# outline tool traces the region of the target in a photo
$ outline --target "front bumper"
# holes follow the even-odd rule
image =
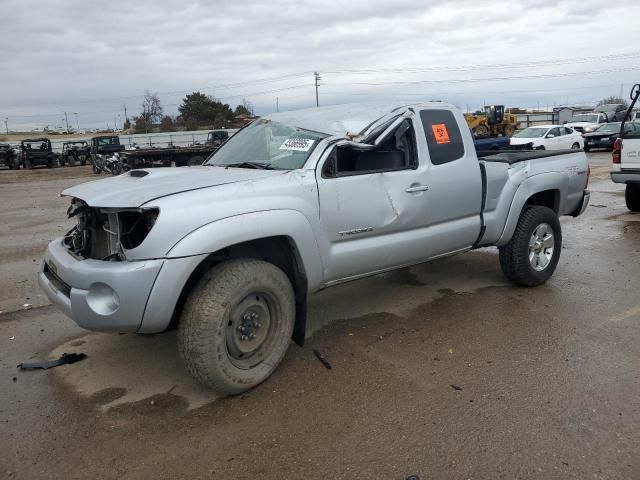
[[[152,333],[163,331],[168,326],[183,286],[195,268],[206,255],[173,259],[160,259],[114,262],[90,259],[79,259],[70,253],[59,238],[49,244],[43,264],[38,274],[38,283],[50,300],[81,327],[90,330],[113,332],[136,332],[141,331]]]
[[[611,172],[611,178],[613,182],[618,183],[640,183],[640,170],[634,170],[630,171],[621,171]]]

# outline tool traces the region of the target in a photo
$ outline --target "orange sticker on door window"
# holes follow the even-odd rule
[[[447,129],[445,124],[432,124],[432,130],[437,144],[446,144],[450,143],[450,140]]]

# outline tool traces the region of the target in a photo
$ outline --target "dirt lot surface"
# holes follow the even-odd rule
[[[45,172],[0,172],[1,226],[0,337],[0,479],[109,478],[122,479],[195,478],[234,479],[333,478],[402,479],[415,474],[421,479],[640,479],[640,473],[640,216],[626,212],[622,188],[606,178],[609,154],[590,154],[593,173],[591,206],[581,218],[562,218],[564,246],[556,274],[546,285],[533,289],[513,287],[502,277],[495,249],[485,249],[332,288],[312,298],[309,308],[310,336],[304,348],[292,346],[279,370],[266,383],[239,397],[219,398],[192,382],[178,361],[174,333],[152,336],[86,333],[50,305],[36,287],[34,277],[47,242],[71,226],[64,214],[68,201],[56,196],[61,189],[93,178],[87,168],[77,167]],[[20,372],[17,363],[56,356],[63,352],[83,352],[89,355],[85,361],[46,371]],[[333,365],[329,371],[313,355],[315,348]]]

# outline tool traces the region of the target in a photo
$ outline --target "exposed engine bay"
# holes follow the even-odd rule
[[[68,217],[76,217],[78,222],[64,237],[64,244],[73,254],[79,257],[109,261],[122,261],[126,259],[125,252],[138,246],[142,243],[154,225],[159,213],[158,208],[144,209],[119,209],[107,208],[103,209],[91,207],[81,200],[74,197],[67,212]]]

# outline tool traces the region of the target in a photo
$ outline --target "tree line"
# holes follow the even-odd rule
[[[195,130],[201,127],[217,129],[222,128],[232,128],[242,126],[243,122],[238,116],[253,116],[253,106],[246,100],[232,109],[230,105],[222,102],[214,97],[197,91],[186,95],[178,109],[179,114],[175,116],[165,114],[158,93],[152,93],[146,90],[141,107],[141,113],[137,116],[133,117],[132,121],[126,119],[122,130],[134,129],[136,133],[146,133],[157,129],[161,132],[170,132],[178,129]]]

